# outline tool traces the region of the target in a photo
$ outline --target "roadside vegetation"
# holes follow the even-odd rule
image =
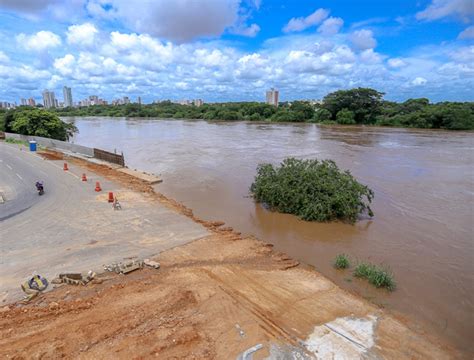
[[[384,93],[368,88],[357,88],[348,90],[340,90],[326,95],[320,104],[304,101],[281,102],[279,107],[256,102],[213,103],[205,104],[199,107],[176,104],[168,100],[146,105],[135,104],[119,105],[101,105],[78,108],[53,109],[61,116],[101,116],[124,117],[145,117],[234,121],[238,120],[253,121],[292,122],[310,122],[326,124],[361,125],[371,125],[422,128],[457,130],[474,130],[474,102],[450,102],[430,103],[427,98],[410,99],[402,103],[383,100]]]
[[[38,136],[60,140],[67,141],[77,130],[74,124],[70,124],[62,121],[56,113],[41,109],[28,107],[20,107],[16,109],[3,112],[0,116],[1,120],[0,125],[0,131],[3,131],[25,135],[34,136]]]
[[[293,158],[287,158],[280,165],[275,167],[271,164],[262,164],[258,166],[256,178],[250,188],[250,192],[256,201],[263,204],[271,209],[279,212],[293,214],[304,220],[324,222],[338,220],[350,223],[355,223],[361,214],[367,212],[369,216],[374,216],[369,205],[374,197],[373,191],[366,186],[361,184],[347,171],[340,170],[332,160],[301,160]]]
[[[9,143],[23,145],[28,145],[28,142],[26,141],[16,139],[12,138],[8,138],[4,140],[6,141],[4,142]]]
[[[395,288],[396,284],[394,280],[393,275],[389,269],[366,262],[360,262],[356,267],[354,271],[354,276],[359,278],[363,278],[368,280],[370,284],[371,284],[378,288],[385,288],[392,292]]]
[[[350,263],[348,255],[344,254],[338,254],[335,259],[334,262],[334,267],[337,269],[346,269],[350,267]]]

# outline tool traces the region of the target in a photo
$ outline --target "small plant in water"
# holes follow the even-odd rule
[[[340,254],[338,255],[337,255],[334,261],[334,267],[337,269],[345,269],[349,267],[350,265],[349,259],[347,255],[345,254]]]
[[[362,262],[355,267],[354,276],[367,279],[371,284],[378,288],[383,287],[389,290],[389,291],[393,291],[396,286],[394,278],[393,280],[393,275],[389,269],[377,266],[373,264]]]

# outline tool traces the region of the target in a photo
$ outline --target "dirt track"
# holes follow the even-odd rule
[[[149,194],[150,201],[159,201],[205,225],[214,235],[162,253],[157,260],[162,264],[159,270],[143,269],[125,276],[102,274],[103,282],[80,287],[62,286],[25,306],[17,305],[2,308],[0,312],[0,358],[142,358],[231,359],[259,342],[265,347],[254,354],[254,358],[262,358],[275,353],[328,356],[335,351],[350,358],[366,356],[370,358],[457,358],[461,355],[442,344],[441,340],[432,338],[419,329],[411,330],[412,324],[402,318],[395,318],[366,301],[342,290],[316,272],[272,250],[271,246],[252,238],[246,238],[219,223],[208,223],[194,218],[190,210],[154,192],[150,186],[129,176],[101,166],[73,160],[77,163],[133,190]],[[351,341],[347,341],[338,329],[343,329]]]

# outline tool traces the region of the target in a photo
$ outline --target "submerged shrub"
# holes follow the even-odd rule
[[[367,279],[371,284],[378,288],[382,287],[386,288],[391,291],[395,290],[396,285],[392,274],[389,269],[384,268],[368,263],[362,262],[355,267],[354,276]]]
[[[332,160],[301,160],[293,158],[286,158],[278,168],[270,164],[262,164],[258,166],[256,178],[250,188],[251,193],[256,201],[264,204],[276,211],[293,214],[304,220],[321,222],[339,220],[355,223],[361,213],[366,212],[373,217],[373,213],[368,204],[372,201],[374,194],[372,190],[356,181],[349,171],[341,171]]]
[[[337,255],[334,261],[334,267],[337,269],[345,269],[349,267],[350,265],[349,259],[347,255],[345,254],[340,254],[338,255]]]

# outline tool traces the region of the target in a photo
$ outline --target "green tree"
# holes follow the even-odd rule
[[[355,124],[354,115],[355,114],[351,111],[347,109],[342,109],[337,113],[336,118],[337,123],[341,124],[345,124],[349,125],[351,124]]]
[[[303,160],[292,158],[287,158],[276,168],[271,164],[261,164],[257,169],[257,174],[253,183],[250,188],[251,193],[257,202],[262,203],[275,210],[280,212],[293,214],[307,221],[329,221],[340,220],[354,223],[361,213],[367,212],[369,216],[373,216],[370,204],[374,195],[373,191],[366,186],[360,183],[347,171],[341,171],[333,161]]]
[[[376,116],[380,113],[382,102],[382,98],[384,94],[373,89],[367,88],[355,88],[357,89],[345,90],[340,90],[326,95],[323,100],[323,107],[330,111],[334,119],[339,111],[345,109],[352,111],[354,114],[354,119],[357,124],[373,124],[376,120]]]
[[[290,111],[293,112],[297,113],[300,120],[307,120],[311,119],[314,115],[315,111],[313,106],[309,103],[305,101],[295,101],[291,104],[290,109]]]
[[[13,111],[8,115],[9,117],[8,130],[19,134],[44,137],[67,141],[77,130],[74,124],[64,123],[56,114],[40,109],[22,109]]]
[[[331,112],[326,109],[322,108],[319,108],[315,113],[313,118],[315,122],[323,122],[331,120],[332,116]]]

